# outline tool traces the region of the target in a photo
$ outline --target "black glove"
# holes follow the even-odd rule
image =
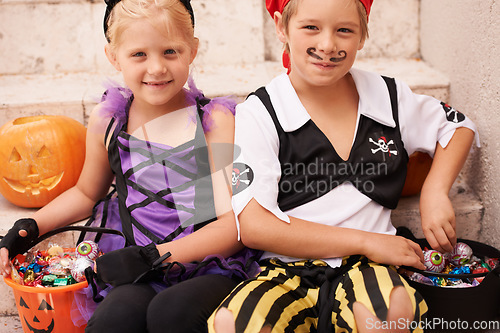
[[[171,255],[168,253],[161,257],[160,256],[155,244],[152,243],[146,246],[132,246],[109,252],[102,256],[96,259],[97,273],[97,279],[115,287],[124,284],[133,283],[147,277],[148,280],[161,279],[162,273],[157,268],[162,267],[161,262]]]
[[[35,220],[31,218],[24,218],[26,219],[21,219],[15,222],[14,226],[10,229],[0,242],[0,248],[4,247],[9,250],[9,258],[11,259],[19,254],[23,254],[36,244],[35,242],[39,235],[39,230],[37,224]],[[27,232],[27,236],[23,237],[19,235],[19,230],[24,230]]]

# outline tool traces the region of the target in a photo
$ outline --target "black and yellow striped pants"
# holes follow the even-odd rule
[[[353,303],[360,302],[383,322],[387,316],[390,294],[394,287],[404,286],[410,297],[414,312],[414,322],[408,327],[415,328],[414,323],[420,323],[427,310],[427,305],[421,296],[396,272],[395,268],[374,263],[362,256],[345,257],[341,268],[333,269],[321,260],[286,263],[273,259],[264,263],[262,272],[255,278],[243,282],[237,286],[221,305],[230,309],[235,318],[236,332],[257,333],[266,325],[272,328],[272,332],[357,332],[353,311]],[[209,320],[209,331],[213,332],[214,313]],[[413,332],[423,332],[418,327]]]

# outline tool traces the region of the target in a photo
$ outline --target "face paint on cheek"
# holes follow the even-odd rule
[[[324,59],[320,57],[320,56],[315,53],[316,49],[312,47],[308,48],[306,52],[307,52],[308,55],[316,59],[316,60],[320,60],[321,61]]]
[[[340,62],[346,59],[347,55],[346,51],[344,50],[342,50],[338,52],[339,57],[333,57],[329,59],[330,61],[335,63]]]

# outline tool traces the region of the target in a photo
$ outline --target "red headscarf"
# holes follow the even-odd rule
[[[274,18],[274,14],[277,10],[277,12],[282,13],[285,7],[291,0],[266,0],[266,7],[272,18]],[[290,71],[290,59],[288,53],[284,51],[283,55],[283,59],[282,59],[284,67],[288,69],[288,74]],[[374,0],[359,0],[364,5],[367,14],[367,18],[369,17],[370,11],[373,1]]]
[[[283,12],[284,8],[288,3],[291,0],[266,0],[266,5],[267,9],[271,16],[272,17],[274,18],[274,14],[277,10],[280,14],[281,13]],[[366,10],[367,14],[367,16],[369,16],[371,7],[373,2],[373,0],[360,0],[364,6]]]

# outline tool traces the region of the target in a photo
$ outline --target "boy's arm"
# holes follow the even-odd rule
[[[475,135],[473,131],[467,128],[462,127],[457,129],[448,145],[444,149],[439,143],[437,145],[431,169],[423,185],[420,198],[420,206],[422,229],[427,240],[432,248],[441,252],[451,252],[456,242],[455,221],[455,216],[451,202],[448,195],[451,188],[454,182],[466,160],[472,144]]]
[[[256,200],[252,199],[244,209],[239,216],[242,242],[248,247],[259,249],[297,258],[314,259],[340,257],[361,254],[376,262],[392,265],[404,265],[424,269],[422,251],[417,244],[403,237],[367,232],[348,228],[334,227],[290,217],[290,223],[285,223],[260,205]]]

